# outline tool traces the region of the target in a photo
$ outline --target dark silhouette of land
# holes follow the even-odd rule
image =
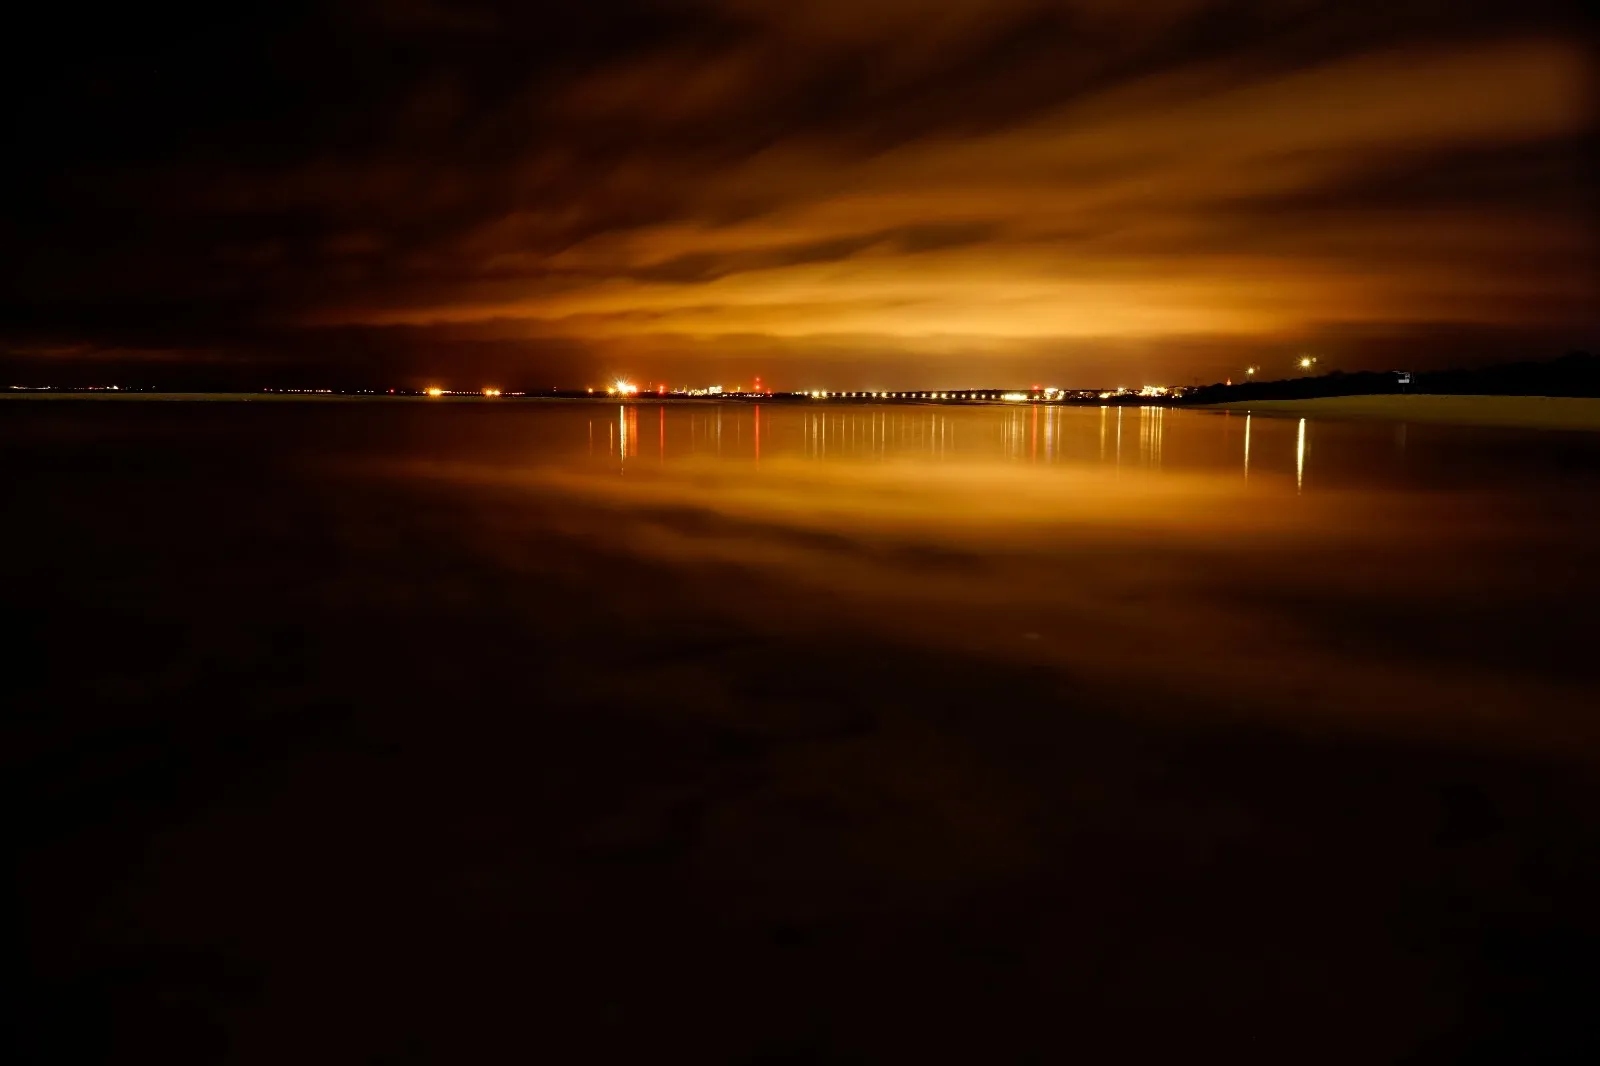
[[[1558,359],[1469,368],[1416,372],[1337,371],[1294,379],[1220,383],[1188,390],[1181,401],[1186,404],[1204,405],[1257,400],[1304,399],[1354,395],[1411,394],[1600,397],[1600,355],[1574,351]]]

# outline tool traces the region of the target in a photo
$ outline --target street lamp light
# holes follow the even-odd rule
[[[1304,356],[1299,360],[1299,364],[1302,369],[1310,369],[1317,361],[1316,357]]]

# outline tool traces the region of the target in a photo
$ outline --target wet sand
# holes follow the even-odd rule
[[[804,460],[813,439],[770,417],[762,462],[667,457],[694,429],[660,415],[661,452],[610,457],[576,416],[425,410],[117,406],[117,418],[52,404],[8,419],[7,631],[20,634],[4,684],[7,779],[16,786],[20,1025],[29,1060],[175,1062],[601,1060],[675,1054],[707,1061],[1158,1060],[1200,1052],[1248,1062],[1581,1061],[1596,1051],[1600,796],[1593,714],[1600,673],[1591,656],[1595,509],[1567,488],[1590,468],[1554,466],[1550,491],[1468,488],[1323,487],[1259,452],[1292,457],[1295,438],[1256,426],[1254,481],[1203,469]],[[1364,454],[1365,436],[1313,436],[1312,461]],[[940,434],[969,441],[995,426],[974,412]],[[1195,456],[1221,419],[1197,415],[1168,434],[1194,433]]]

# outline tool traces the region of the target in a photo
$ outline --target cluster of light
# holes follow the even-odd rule
[[[444,390],[439,387],[430,387],[425,390],[427,396],[436,398],[441,396],[444,394]]]
[[[613,389],[607,391],[625,395],[637,395],[639,386],[619,379],[615,384]]]
[[[498,388],[485,388],[483,391],[483,395],[487,397],[500,397],[502,394],[502,390]]]
[[[812,399],[910,399],[970,401],[998,399],[1009,402],[1053,402],[1064,401],[1070,398],[1091,399],[1097,395],[1102,398],[1131,394],[1129,389],[1121,386],[1113,392],[1098,393],[1088,390],[1072,390],[1051,386],[1035,385],[1028,391],[1014,391],[1001,393],[988,390],[976,390],[949,392],[932,391],[922,392],[811,390],[793,394]],[[1177,388],[1150,386],[1139,394],[1147,396],[1175,396],[1181,394]]]
[[[1169,390],[1165,387],[1155,386],[1145,386],[1140,391],[1139,395],[1143,397],[1159,397],[1167,395]]]

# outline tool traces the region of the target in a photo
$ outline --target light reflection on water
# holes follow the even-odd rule
[[[1296,486],[1297,492],[1301,491],[1304,485],[1306,446],[1306,429],[1307,419],[1299,418],[1296,448]]]
[[[921,464],[1013,464],[1061,469],[1103,468],[1118,477],[1125,472],[1142,474],[1233,471],[1246,483],[1254,474],[1292,479],[1297,493],[1318,487],[1317,472],[1310,463],[1312,436],[1348,434],[1351,427],[1321,425],[1305,420],[1255,420],[1249,415],[1199,413],[1156,407],[1057,407],[1049,406],[958,408],[751,404],[683,405],[634,403],[581,411],[588,457],[603,460],[619,473],[691,461],[760,462],[905,462]],[[1405,457],[1405,427],[1400,427],[1391,456],[1396,463]],[[539,411],[539,421],[565,422],[574,411]],[[654,425],[646,437],[640,433],[640,418]]]
[[[1076,679],[1137,677],[1151,691],[1224,693],[1232,710],[1305,719],[1423,723],[1454,733],[1466,707],[1474,720],[1528,725],[1530,712],[1557,731],[1582,720],[1594,679],[1561,620],[1567,598],[1588,580],[1580,562],[1600,535],[1600,509],[1583,488],[1600,465],[1595,437],[1267,417],[1146,407],[975,407],[640,403],[505,411],[475,422],[495,445],[467,463],[421,462],[412,473],[514,485],[540,500],[559,500],[560,523],[589,545],[672,572],[759,573],[797,625],[816,590],[839,616],[883,627],[893,639],[1048,666]]]
[[[485,551],[518,567],[622,569],[643,576],[627,595],[678,597],[686,611],[708,609],[715,590],[759,580],[760,594],[715,602],[754,632],[781,623],[787,633],[861,626],[891,640],[1004,663],[1019,659],[1080,684],[1092,678],[1186,701],[1218,699],[1231,712],[1376,722],[1429,720],[1454,737],[1464,721],[1588,723],[1600,672],[1573,607],[1600,595],[1592,545],[1600,542],[1600,435],[1326,421],[1140,407],[655,403],[639,402],[247,408],[143,406],[96,412],[95,434],[117,427],[205,455],[232,440],[253,463],[279,460],[345,480],[311,483],[332,502],[369,483],[394,487],[396,513],[451,513]],[[40,423],[58,434],[60,412]]]
[[[657,423],[653,451],[657,462],[694,457],[745,459],[757,464],[762,457],[836,461],[893,460],[979,462],[998,459],[1035,464],[1105,464],[1159,470],[1164,466],[1169,412],[1161,407],[1062,408],[1038,405],[1021,408],[944,409],[908,407],[823,407],[753,404],[704,406],[657,405],[647,416]],[[611,415],[615,431],[607,430],[607,456],[624,466],[640,457],[639,410],[653,405],[618,404]],[[1185,426],[1198,431],[1182,444],[1192,449],[1205,435],[1206,422],[1187,412],[1175,417],[1196,419]],[[596,417],[587,416],[587,439],[594,441]],[[1249,464],[1249,436],[1244,442],[1246,469]]]
[[[960,407],[799,404],[628,404],[522,409],[513,416],[527,427],[529,441],[546,462],[566,463],[568,434],[596,464],[623,473],[713,460],[732,464],[861,463],[1019,467],[1061,471],[1105,470],[1111,477],[1204,474],[1253,486],[1258,492],[1296,495],[1372,486],[1507,488],[1579,479],[1573,475],[1593,470],[1597,442],[1578,434],[1328,421],[1130,406],[1058,407],[1044,405]]]
[[[316,406],[137,405],[95,410],[93,419],[57,406],[11,423],[54,440],[76,425],[96,443],[112,433],[187,457],[236,456],[204,475],[281,467],[302,498],[354,508],[363,489],[396,494],[384,514],[451,514],[481,550],[514,566],[565,572],[597,565],[602,589],[614,569],[641,575],[627,595],[678,597],[686,610],[711,609],[712,591],[758,578],[762,593],[715,604],[755,630],[779,620],[790,631],[862,626],[892,640],[1005,663],[1019,658],[1075,681],[1138,679],[1141,689],[1293,718],[1429,719],[1453,736],[1465,707],[1474,721],[1590,723],[1600,674],[1578,606],[1600,595],[1593,545],[1600,542],[1600,434],[1459,429],[1132,407],[659,403],[654,402]]]

